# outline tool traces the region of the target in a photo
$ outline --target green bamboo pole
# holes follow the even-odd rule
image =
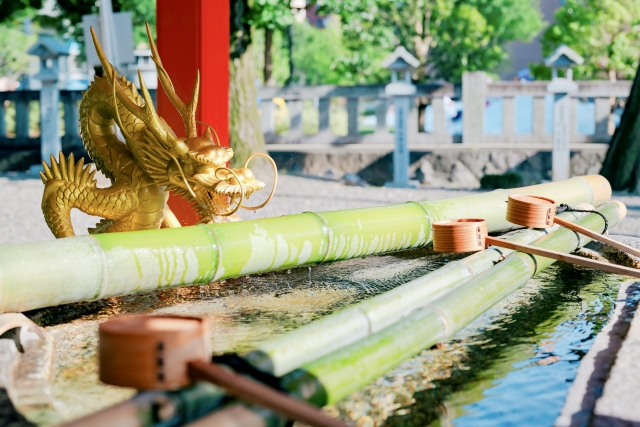
[[[430,226],[433,221],[474,216],[487,219],[489,231],[507,230],[514,226],[505,220],[506,204],[509,193],[523,193],[540,195],[571,205],[589,203],[597,206],[610,199],[611,188],[604,178],[594,175],[559,182],[509,190],[501,190],[460,198],[363,209],[291,215],[275,218],[170,229],[74,237],[39,243],[0,245],[0,312],[18,312],[37,308],[186,285],[198,284],[255,273],[295,267],[419,247],[430,242]]]
[[[259,369],[281,376],[304,364],[365,338],[390,326],[416,309],[442,296],[453,289],[479,275],[492,267],[512,251],[502,248],[493,247],[460,260],[450,262],[437,270],[372,298],[341,310],[283,335],[259,344],[256,349],[242,357]],[[560,227],[556,226],[548,229],[523,229],[506,238],[506,240],[528,244]],[[584,214],[564,213],[558,216],[573,222]],[[589,205],[578,205],[583,209],[594,209]]]
[[[281,382],[288,391],[318,406],[335,403],[365,385],[423,349],[447,339],[498,302],[525,284],[529,279],[556,261],[551,259],[514,252],[504,260],[483,274],[460,286],[444,296],[417,310],[399,322],[358,342],[309,363],[283,377]],[[584,245],[590,240],[567,229],[562,228],[535,241],[532,245],[563,252],[570,252]],[[616,224],[627,214],[623,204],[613,202],[604,205],[597,210],[606,216],[611,226]],[[602,230],[604,222],[600,215],[590,214],[578,220],[578,224],[592,230]]]
[[[385,296],[395,293],[396,298],[386,297],[388,303],[403,304],[403,311],[409,315],[376,333],[322,357],[284,376],[281,381],[291,393],[320,406],[337,401],[381,375],[405,359],[436,342],[443,341],[509,293],[521,286],[531,277],[555,261],[536,257],[536,265],[529,256],[497,248],[493,248],[449,264],[424,277],[435,279],[429,282],[439,288],[433,295],[428,291],[421,295],[417,284],[419,279],[397,288],[398,292],[393,291],[374,298],[367,312],[373,313],[382,303]],[[252,409],[240,404],[234,404],[226,409],[213,412],[191,425],[257,426],[280,422],[279,417],[269,411]],[[128,421],[134,413],[137,426],[154,426],[158,423],[149,419],[149,400],[155,398],[155,393],[143,393],[135,398],[94,414],[81,420],[103,420],[107,416]],[[515,241],[528,241],[539,236],[545,236],[532,243],[536,246],[568,252],[590,241],[566,229],[562,229],[549,234],[542,230],[521,230],[509,238]],[[464,269],[471,269],[476,279],[461,284],[453,277],[449,285],[434,275],[439,271],[447,271],[451,265],[465,265]],[[613,227],[625,216],[626,210],[622,204],[613,201],[599,208]],[[603,227],[602,217],[592,214],[575,222],[594,231]],[[208,391],[212,400],[210,412],[219,404],[222,392],[215,387]],[[333,327],[332,332],[340,339],[339,323],[321,320],[313,323]],[[472,309],[456,302],[478,297],[484,302],[469,305]],[[458,307],[462,307],[462,318],[455,324],[447,319],[454,318]],[[509,265],[507,276],[496,269],[503,264]],[[497,266],[493,266],[501,257],[500,250],[508,257]],[[422,298],[422,307],[417,307],[412,298]],[[179,419],[190,418],[178,411]],[[437,300],[431,296],[447,293]],[[285,345],[293,341],[289,339],[280,342]],[[194,407],[200,415],[202,410],[198,405]],[[488,267],[492,267],[484,274],[477,276]],[[235,415],[230,418],[226,415],[230,411]],[[385,313],[381,311],[379,319],[384,318]],[[171,392],[159,392],[163,397]],[[185,406],[194,406],[186,401]],[[362,302],[359,306],[366,307]]]
[[[176,390],[167,391],[159,390],[141,392],[132,398],[73,421],[64,424],[63,427],[111,427],[115,426],[138,427],[176,427],[185,425],[194,421],[213,411],[217,411],[226,403],[228,399],[223,390],[207,382],[198,382],[193,385]]]

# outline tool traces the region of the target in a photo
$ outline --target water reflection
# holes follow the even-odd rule
[[[412,396],[411,404],[401,407],[384,422],[384,426],[454,426],[551,425],[560,412],[567,391],[573,380],[581,358],[586,354],[598,332],[607,321],[612,309],[619,282],[616,277],[599,272],[563,264],[552,267],[508,299],[475,321],[459,334],[456,340],[440,348],[424,352],[408,364],[424,361],[426,372],[434,368],[426,366],[445,360],[446,372],[440,372],[440,376],[427,377]],[[372,417],[372,424],[379,424],[383,420]],[[343,407],[347,407],[349,402],[342,402]]]
[[[373,383],[327,410],[361,426],[490,425],[550,425],[559,412],[580,360],[590,347],[595,335],[608,319],[618,285],[617,277],[567,265],[558,265],[549,269],[468,326],[449,343],[438,345],[405,362]],[[164,290],[147,294],[116,298],[89,304],[72,304],[30,313],[56,341],[57,347],[52,391],[58,413],[65,419],[72,419],[128,398],[134,391],[102,385],[97,378],[97,325],[104,320],[124,313],[170,313],[201,316],[211,321],[213,349],[217,352],[245,351],[262,341],[294,329],[345,306],[371,297],[426,274],[463,255],[454,257],[423,249],[384,256],[371,257],[229,280],[207,286]],[[38,425],[52,425],[52,419],[38,421]]]

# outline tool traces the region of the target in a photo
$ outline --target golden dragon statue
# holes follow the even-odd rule
[[[191,100],[187,105],[178,97],[170,78],[164,69],[147,23],[147,35],[161,85],[173,105],[179,112],[185,126],[186,138],[179,137],[155,111],[154,105],[140,71],[138,75],[142,97],[132,82],[120,76],[107,59],[92,28],[93,41],[104,70],[103,77],[96,77],[83,95],[80,105],[80,133],[84,146],[97,169],[109,178],[112,185],[107,188],[98,188],[94,170],[81,159],[76,163],[72,153],[67,160],[61,152],[57,162],[52,154],[50,166],[43,162],[43,170],[40,174],[45,186],[42,203],[42,209],[46,222],[56,238],[74,236],[70,213],[74,207],[87,214],[104,218],[89,233],[99,233],[157,229],[161,227],[180,227],[179,223],[167,205],[170,190],[194,202],[201,223],[215,222],[232,215],[240,209],[256,210],[266,205],[274,193],[277,181],[277,169],[272,159],[265,154],[257,153],[249,157],[242,168],[227,168],[226,164],[234,154],[232,148],[221,146],[214,129],[195,118],[199,89],[199,72],[196,77]],[[243,203],[256,191],[264,187],[264,183],[257,180],[247,165],[256,156],[266,157],[271,163],[276,177],[269,197],[258,206],[247,206]],[[207,126],[202,136],[198,136],[197,123]]]

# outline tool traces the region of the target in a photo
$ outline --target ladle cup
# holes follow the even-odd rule
[[[557,224],[589,237],[594,240],[607,244],[629,254],[640,257],[640,250],[634,248],[614,240],[606,236],[555,216],[556,208],[556,202],[551,199],[543,197],[520,194],[509,195],[508,201],[506,218],[509,222],[531,228],[547,228]]]
[[[225,366],[211,363],[210,337],[208,322],[201,318],[165,315],[157,316],[123,316],[102,323],[99,328],[99,364],[100,380],[107,384],[144,390],[172,390],[188,386],[198,380],[207,381],[225,389],[227,393],[243,400],[269,409],[289,419],[315,427],[347,427],[343,421],[325,415],[317,408],[249,377],[238,373]],[[68,423],[65,427],[97,427],[114,425],[113,421],[135,416],[126,409],[116,405],[97,417],[96,414]]]
[[[433,242],[434,250],[438,252],[469,252],[480,251],[491,245],[540,256],[613,273],[640,278],[640,270],[622,266],[597,261],[534,246],[513,242],[498,238],[488,236],[486,221],[482,219],[460,219],[456,220],[433,222]]]

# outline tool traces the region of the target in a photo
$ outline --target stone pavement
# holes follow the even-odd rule
[[[363,187],[346,185],[340,182],[286,175],[280,175],[276,192],[270,204],[256,212],[241,211],[240,215],[245,219],[250,219],[298,213],[306,211],[323,211],[358,208],[403,203],[410,200],[418,201],[458,197],[475,193],[475,191],[468,191],[445,189],[395,189],[376,187]],[[54,239],[44,220],[40,207],[43,189],[43,185],[39,177],[35,179],[24,174],[0,175],[0,244],[32,242]],[[87,228],[95,225],[99,218],[86,215],[74,209],[72,213],[72,221],[76,234],[87,234]],[[267,189],[252,196],[248,204],[257,205],[266,197],[270,183],[267,182]],[[108,186],[107,178],[101,177],[98,183],[99,188]]]
[[[614,313],[609,323],[599,334],[592,348],[583,360],[561,415],[556,422],[556,426],[619,425],[640,425],[640,341],[640,316],[633,317],[640,295],[640,283],[628,282],[621,287]],[[401,203],[411,200],[419,201],[463,196],[474,192],[448,189],[391,189],[376,187],[347,186],[340,182],[286,175],[280,175],[278,189],[271,204],[256,213],[246,212],[241,215],[246,219],[275,216],[310,211],[320,211],[356,208]],[[54,239],[44,221],[40,208],[43,187],[41,181],[23,174],[0,176],[0,244],[32,242]],[[628,243],[640,247],[640,203],[640,197],[617,194],[613,197],[624,202],[628,209],[628,217],[612,231]],[[640,267],[640,261],[598,245],[592,245],[592,249],[604,258],[631,266]],[[77,234],[86,234],[87,227],[93,226],[98,219],[73,210],[72,217]],[[251,200],[252,204],[259,204],[262,196],[258,194]],[[98,186],[107,186],[103,177]]]
[[[575,380],[566,397],[564,408],[555,423],[555,427],[571,427],[640,426],[640,316],[635,315],[640,297],[640,282],[631,280],[620,285],[613,313],[608,323],[598,334],[593,345],[587,354],[581,361]],[[596,243],[588,245],[605,259],[634,268],[640,268],[640,259],[620,252],[615,249]],[[640,248],[640,239],[626,236],[613,236],[618,240],[633,247]]]
[[[395,189],[379,187],[346,186],[343,182],[280,174],[278,182],[278,187],[271,203],[261,210],[254,212],[242,211],[241,216],[245,219],[249,219],[283,215],[311,211],[322,211],[359,208],[401,203],[408,201],[420,201],[459,197],[475,193],[480,190],[463,190],[430,188],[414,189]],[[39,177],[32,177],[22,174],[0,174],[0,244],[32,242],[54,239],[46,225],[40,209],[43,187]],[[615,228],[614,233],[623,235],[640,236],[640,197],[615,194],[614,198],[626,204],[628,209],[627,218]],[[86,234],[89,227],[93,227],[99,219],[84,214],[74,209],[72,213],[72,221],[77,235]],[[251,205],[259,204],[267,194],[256,193],[249,202]],[[101,176],[98,183],[99,188],[108,186],[108,180]]]

